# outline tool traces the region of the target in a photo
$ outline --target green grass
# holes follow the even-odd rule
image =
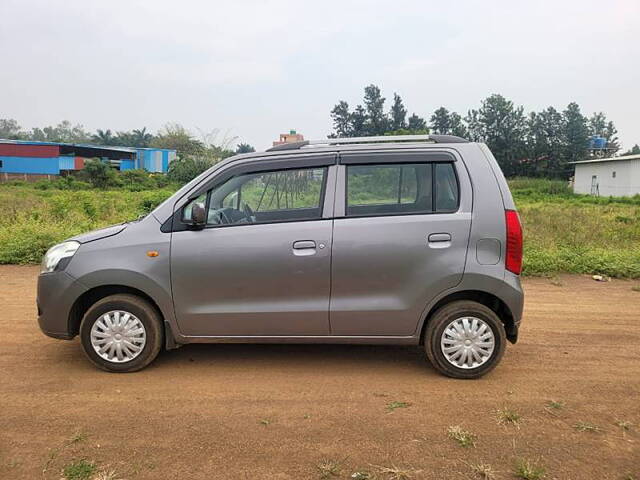
[[[83,459],[78,461],[73,462],[66,465],[63,470],[63,477],[67,480],[90,480],[95,473],[97,469],[96,465],[93,463]]]
[[[565,181],[523,178],[514,178],[509,183],[524,226],[524,275],[553,276],[560,273],[599,274],[621,278],[640,278],[640,196],[625,198],[605,198],[571,194]],[[148,212],[173,192],[176,186],[136,192],[124,188],[109,190],[81,189],[77,190],[57,188],[55,183],[47,186],[18,184],[0,184],[0,263],[19,264],[38,263],[48,247],[76,234],[131,219]]]
[[[387,404],[387,409],[389,412],[393,412],[395,410],[399,408],[408,408],[411,404],[407,402],[397,401],[393,401]]]
[[[593,274],[597,273],[615,277],[640,278],[640,196],[619,198],[606,198],[572,194],[564,181],[516,178],[509,182],[511,190],[523,223],[525,247],[524,254],[524,275],[552,275],[561,272]]]
[[[74,191],[49,189],[43,190],[27,186],[10,186],[0,185],[0,264],[18,264],[39,263],[46,250],[54,244],[79,233],[137,218],[139,215],[147,213],[171,194],[172,190],[162,190],[135,192],[124,190],[92,190]]]
[[[339,477],[342,469],[341,462],[331,459],[325,459],[320,462],[316,467],[319,473],[319,478],[324,479],[328,479],[334,477]]]
[[[562,401],[549,400],[546,405],[547,407],[548,408],[556,410],[560,410],[564,408],[566,406],[565,405]]]
[[[522,418],[520,414],[510,409],[505,407],[505,408],[497,410],[496,414],[496,418],[499,424],[504,425],[512,424],[517,426],[520,422]]]
[[[495,479],[495,472],[491,466],[491,465],[483,463],[477,463],[475,464],[470,464],[470,468],[477,478],[487,480],[491,480]]]
[[[601,431],[601,428],[598,426],[589,422],[579,421],[574,426],[575,429],[581,432],[587,432],[596,433]]]
[[[629,431],[631,428],[631,422],[624,420],[618,419],[614,422],[616,426],[620,427],[624,432]]]
[[[459,444],[462,448],[475,447],[476,435],[470,432],[465,430],[460,426],[450,426],[448,429],[448,436]]]
[[[514,475],[518,478],[526,480],[539,480],[544,478],[547,470],[543,467],[530,460],[524,459],[518,459],[516,463],[514,471]]]

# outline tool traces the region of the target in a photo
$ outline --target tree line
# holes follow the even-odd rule
[[[414,113],[409,116],[401,97],[395,92],[389,111],[385,109],[385,99],[377,85],[365,86],[363,101],[352,110],[346,101],[339,101],[330,112],[334,130],[330,137],[350,137],[433,133],[459,136],[473,141],[487,143],[506,176],[522,176],[566,178],[573,172],[569,162],[588,158],[594,153],[590,148],[590,141],[593,136],[604,137],[607,142],[607,156],[617,154],[620,148],[616,127],[603,112],[598,112],[589,117],[585,116],[576,102],[569,103],[562,111],[550,106],[539,112],[525,113],[524,107],[516,105],[502,95],[494,94],[483,100],[479,108],[468,110],[464,116],[443,106],[435,110],[428,120]],[[636,144],[627,154],[640,153],[640,147]]]

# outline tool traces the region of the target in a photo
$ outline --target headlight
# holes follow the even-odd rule
[[[53,272],[59,265],[64,268],[81,244],[76,241],[67,241],[52,247],[48,250],[43,258],[41,265],[41,273]],[[60,263],[63,259],[70,259],[61,264]]]

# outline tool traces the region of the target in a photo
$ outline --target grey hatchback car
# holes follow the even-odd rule
[[[519,277],[522,260],[522,230],[510,191],[496,161],[487,146],[444,134],[412,136],[329,139],[280,145],[263,152],[238,155],[219,163],[184,186],[144,218],[80,235],[51,248],[43,259],[37,294],[38,322],[45,335],[69,340],[78,335],[87,358],[101,369],[113,372],[133,372],[149,365],[163,348],[170,349],[189,343],[248,342],[422,345],[435,370],[454,378],[477,378],[497,366],[508,341],[516,343],[524,303]]]

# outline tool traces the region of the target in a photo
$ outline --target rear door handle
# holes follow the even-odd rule
[[[293,243],[293,249],[297,250],[308,249],[315,249],[316,245],[315,241],[305,240],[307,241],[297,241]]]
[[[450,242],[451,240],[451,235],[448,233],[433,233],[428,236],[428,239],[429,243],[446,242]]]

